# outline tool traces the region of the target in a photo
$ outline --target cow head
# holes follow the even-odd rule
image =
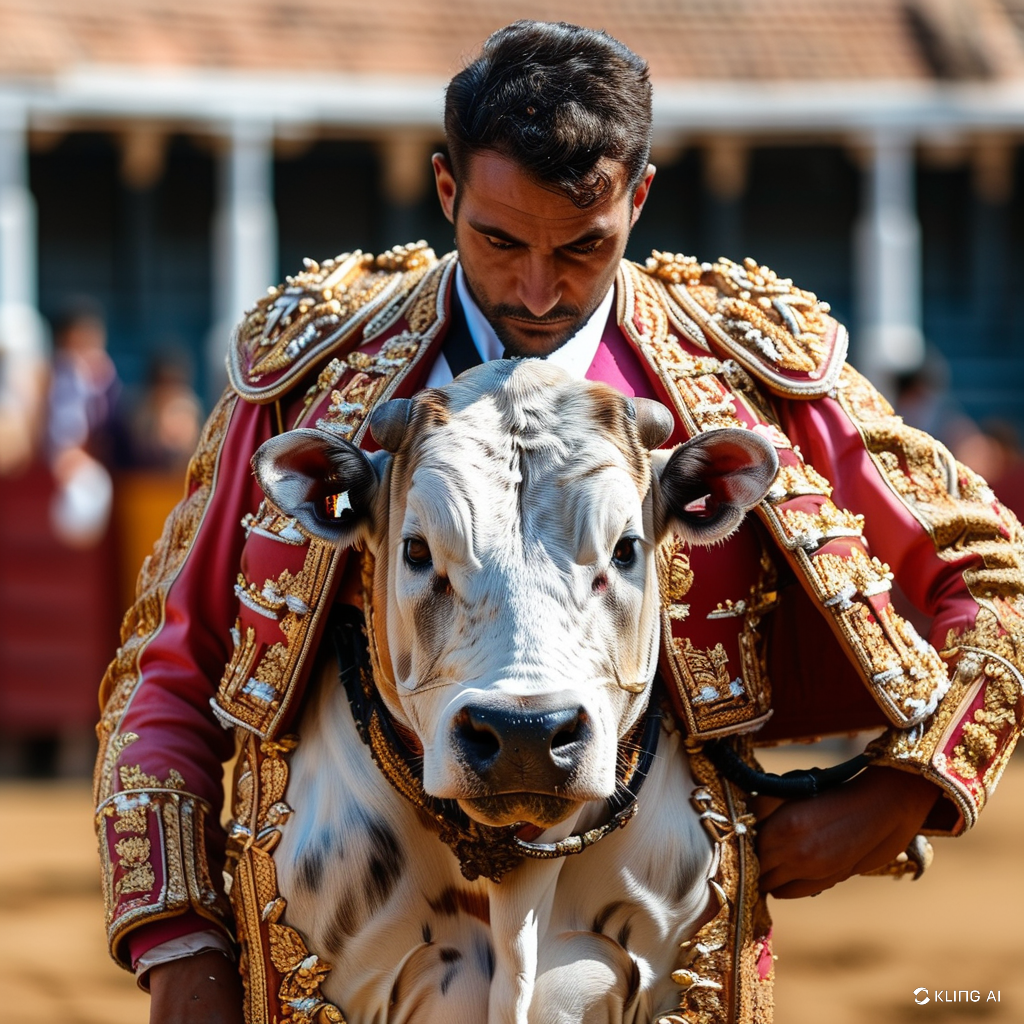
[[[376,681],[389,712],[422,748],[424,788],[433,796],[457,800],[469,816],[491,826],[525,821],[546,828],[566,818],[583,802],[611,796],[615,786],[618,744],[645,710],[658,659],[659,609],[655,548],[670,529],[694,544],[712,544],[728,536],[766,491],[778,467],[772,447],[752,431],[726,429],[702,434],[672,450],[654,451],[672,432],[673,417],[660,403],[629,399],[600,383],[576,380],[541,360],[488,363],[467,372],[448,386],[384,404],[373,413],[369,426],[382,451],[371,455],[325,432],[299,429],[266,442],[254,457],[255,472],[269,499],[310,533],[344,546],[363,545],[374,555],[373,619],[383,678]]]

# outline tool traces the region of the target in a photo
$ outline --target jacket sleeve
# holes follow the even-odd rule
[[[209,706],[231,652],[231,629],[238,611],[233,589],[245,535],[239,521],[257,508],[262,497],[248,467],[252,453],[272,432],[272,408],[245,403],[229,390],[211,414],[188,470],[184,497],[166,522],[161,539],[141,569],[135,601],[122,623],[121,645],[103,680],[94,791],[109,944],[113,957],[125,967],[149,946],[214,924],[230,934],[232,917],[221,886],[225,837],[218,818],[223,804],[222,765],[233,753],[233,738],[216,720]]]
[[[930,716],[912,729],[889,728],[870,748],[876,763],[919,773],[938,785],[952,804],[941,800],[926,825],[931,832],[958,834],[971,827],[996,785],[1016,742],[1024,715],[1024,532],[1015,517],[999,503],[986,483],[931,437],[904,424],[884,398],[848,365],[842,372],[832,398],[782,403],[783,427],[808,461],[832,482],[834,503],[864,517],[864,533],[873,555],[882,560],[909,601],[931,619],[927,639],[948,667],[949,683]]]

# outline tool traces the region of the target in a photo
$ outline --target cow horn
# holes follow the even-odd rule
[[[670,437],[675,427],[674,418],[670,410],[659,401],[638,397],[633,399],[636,416],[636,424],[639,436],[645,447],[650,450],[657,448]]]
[[[395,453],[401,446],[410,415],[412,403],[410,399],[392,399],[375,408],[370,417],[369,429],[373,438],[380,447],[388,452]]]

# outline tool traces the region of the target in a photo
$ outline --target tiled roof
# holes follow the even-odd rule
[[[0,0],[0,76],[47,76],[85,65],[125,65],[337,73],[402,73],[448,78],[495,28],[517,17],[561,19],[605,28],[649,59],[656,80],[703,79],[877,79],[918,80],[940,77],[1007,77],[1024,73],[1024,55],[1012,19],[1024,27],[1024,0],[579,0],[497,3],[492,0],[117,0]]]

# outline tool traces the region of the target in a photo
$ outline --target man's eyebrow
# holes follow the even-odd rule
[[[470,226],[479,233],[488,236],[496,238],[502,241],[517,245],[525,245],[526,243],[500,228],[469,220]]]
[[[527,243],[500,228],[471,220],[468,220],[469,226],[479,233],[515,245],[527,245]],[[593,229],[578,237],[562,244],[561,248],[581,246],[606,239],[609,233],[599,229]]]

